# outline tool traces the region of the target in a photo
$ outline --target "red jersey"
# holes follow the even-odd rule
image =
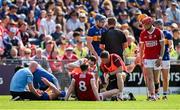
[[[70,63],[79,59],[78,58],[75,54],[72,54],[70,58],[69,58],[65,55],[62,56],[62,60],[67,60],[67,63]],[[69,60],[69,61],[68,62],[68,60]]]
[[[160,45],[160,41],[162,37],[161,31],[157,28],[154,28],[153,32],[149,33],[148,31],[144,30],[141,32],[140,37],[140,42],[144,43],[145,48],[144,49],[144,53],[143,58],[146,59],[158,59],[160,54],[161,47]]]
[[[90,83],[93,78],[93,75],[90,73],[85,73],[87,74],[81,73],[80,74],[76,74],[74,75],[75,83],[75,91],[78,98],[78,100],[92,101],[96,101],[97,100],[92,89],[91,84],[92,83]]]

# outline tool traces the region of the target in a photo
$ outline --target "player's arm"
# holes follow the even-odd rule
[[[28,85],[30,92],[34,93],[35,95],[40,97],[41,95],[41,94],[37,92],[33,85],[33,83],[28,83]]]
[[[165,46],[164,39],[164,35],[162,31],[161,32],[161,37],[159,41],[161,46],[160,55],[159,57],[161,60],[164,54]]]
[[[69,69],[79,68],[81,64],[82,64],[88,61],[86,58],[82,58],[84,59],[80,59],[74,62],[70,63],[69,63],[65,66]]]
[[[65,95],[65,100],[68,100],[70,95],[71,95],[74,90],[75,86],[75,79],[72,79],[71,83],[68,90],[66,97]]]
[[[173,41],[173,40],[168,40],[168,41],[170,52],[173,48],[174,50]]]
[[[87,39],[87,46],[92,54],[95,55],[95,56],[98,60],[98,55],[95,50],[93,46],[92,45],[93,38],[88,36]]]
[[[140,64],[142,64],[143,57],[144,49],[145,45],[144,47],[144,42],[140,42],[139,46],[140,48],[139,47],[140,59]]]
[[[105,50],[105,37],[106,33],[107,32],[103,33],[102,34],[100,42],[100,48],[103,50]]]
[[[98,89],[95,83],[95,79],[93,78],[92,77],[91,81],[90,81],[93,92],[98,102],[99,100],[100,102],[100,98],[98,93]]]

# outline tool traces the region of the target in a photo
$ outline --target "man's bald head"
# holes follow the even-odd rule
[[[35,61],[32,61],[29,66],[30,71],[33,73],[35,72],[39,64]]]

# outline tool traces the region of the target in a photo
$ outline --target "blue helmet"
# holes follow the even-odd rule
[[[106,19],[106,17],[105,16],[101,14],[97,14],[95,18],[96,21],[105,21]]]

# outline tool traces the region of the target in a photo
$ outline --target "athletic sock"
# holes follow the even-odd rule
[[[165,90],[163,93],[163,96],[167,96],[168,94],[167,90],[166,92]]]
[[[159,92],[159,83],[156,83],[155,86],[155,94],[158,94]]]

